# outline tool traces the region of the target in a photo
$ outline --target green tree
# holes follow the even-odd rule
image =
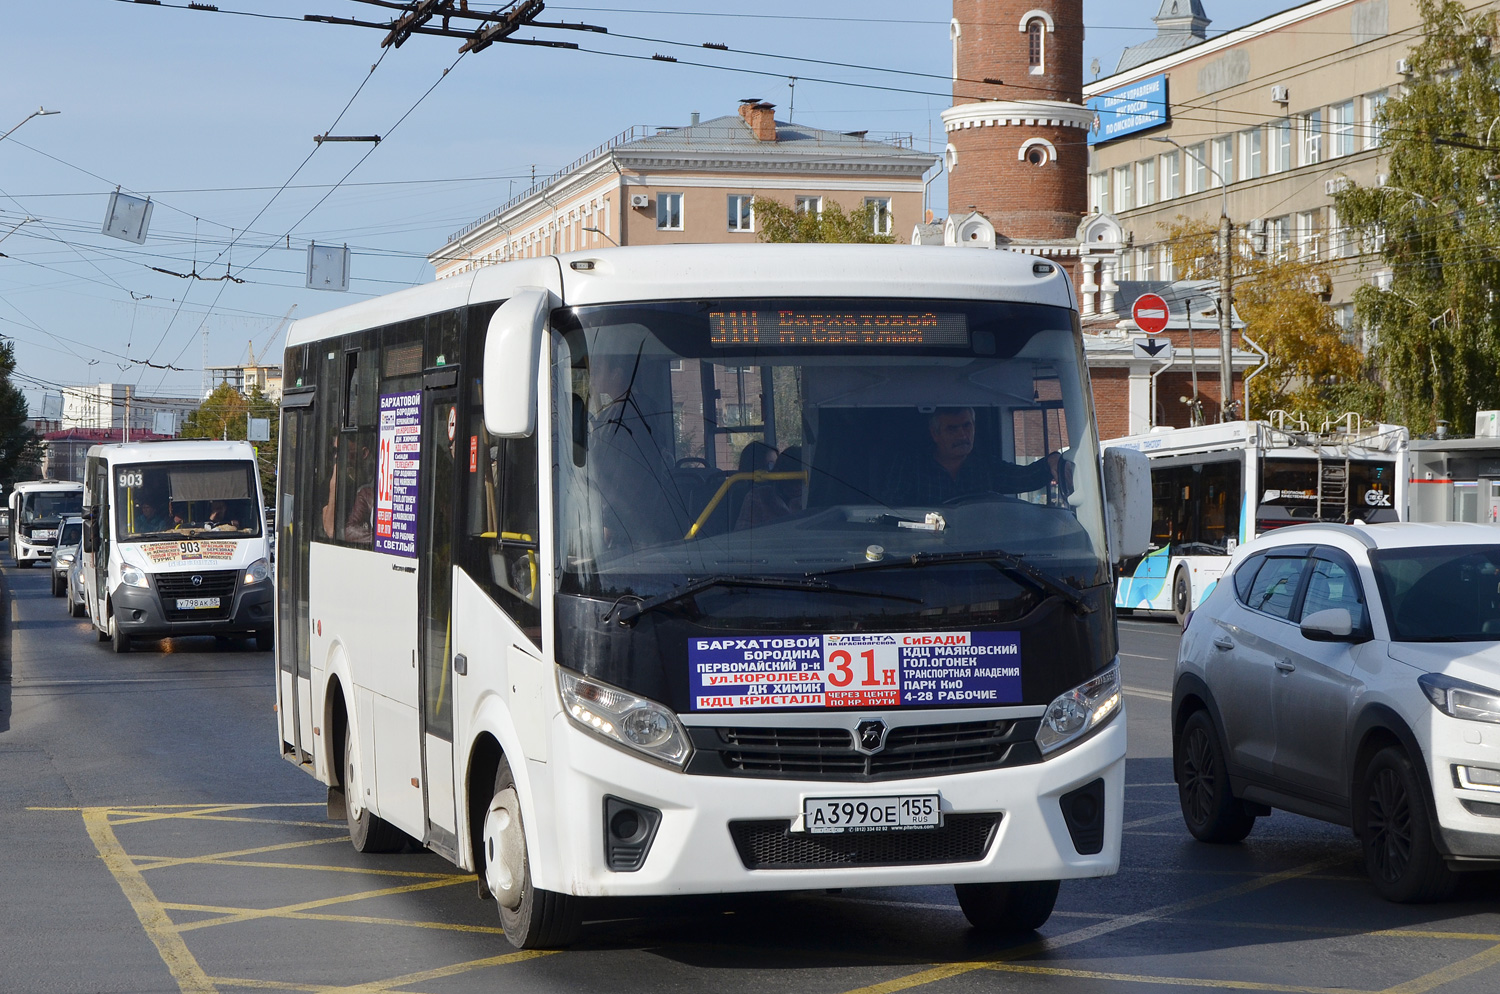
[[[843,243],[894,244],[894,236],[874,234],[876,215],[881,206],[870,202],[848,213],[830,198],[825,198],[821,211],[800,210],[782,202],[756,196],[754,206],[760,241],[772,243]]]
[[[181,433],[182,438],[245,440],[247,435],[249,417],[270,419],[270,441],[255,443],[264,493],[268,502],[274,499],[274,486],[279,438],[279,409],[276,403],[265,397],[257,386],[248,397],[225,382],[214,390],[198,408],[185,417]]]
[[[1344,341],[1331,307],[1314,291],[1327,284],[1328,274],[1314,262],[1255,253],[1240,231],[1233,258],[1234,308],[1246,325],[1245,334],[1269,354],[1268,366],[1251,381],[1250,416],[1264,417],[1272,410],[1286,410],[1317,424],[1352,409],[1370,415],[1362,375],[1363,360],[1358,348]],[[1218,280],[1221,266],[1217,225],[1181,217],[1165,225],[1166,243],[1185,278]]]
[[[1367,246],[1377,247],[1394,278],[1388,288],[1362,287],[1354,297],[1360,320],[1378,336],[1373,357],[1389,393],[1389,413],[1416,431],[1430,430],[1438,420],[1469,424],[1476,409],[1500,407],[1500,301],[1494,290],[1500,283],[1500,158],[1492,150],[1500,140],[1500,65],[1490,49],[1498,26],[1495,11],[1472,12],[1453,0],[1420,0],[1425,33],[1408,55],[1411,73],[1401,93],[1387,101],[1382,116],[1388,150],[1387,183],[1377,187],[1349,186],[1334,197],[1341,219],[1364,233]]]
[[[28,425],[29,411],[27,402],[20,389],[10,379],[16,368],[13,341],[0,341],[0,484],[4,497],[8,497],[16,482],[40,478],[40,441]]]

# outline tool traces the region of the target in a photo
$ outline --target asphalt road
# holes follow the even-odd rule
[[[1187,987],[1268,991],[1492,992],[1500,988],[1500,890],[1493,877],[1476,878],[1464,902],[1405,908],[1378,900],[1360,872],[1357,846],[1347,831],[1281,813],[1263,821],[1244,845],[1197,845],[1183,830],[1172,785],[1166,720],[1176,629],[1169,623],[1129,620],[1121,623],[1130,738],[1124,867],[1115,878],[1064,884],[1056,914],[1037,935],[1003,945],[973,938],[948,887],[739,898],[614,902],[596,905],[578,947],[562,953],[515,953],[501,936],[493,904],[477,901],[472,880],[429,853],[361,857],[348,846],[342,826],[324,820],[322,788],[278,757],[272,716],[272,656],[208,639],[176,640],[117,657],[48,595],[46,571],[6,569],[12,674],[0,691],[0,993],[238,991],[446,994],[564,991],[776,991],[839,992],[1148,991]]]

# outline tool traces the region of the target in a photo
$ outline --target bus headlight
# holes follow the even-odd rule
[[[574,724],[604,740],[655,760],[679,768],[685,765],[692,751],[686,731],[671,710],[657,703],[596,680],[559,668],[558,683],[564,709]]]
[[[259,559],[248,566],[245,570],[243,583],[248,586],[266,581],[271,576],[269,563],[264,559]]]
[[[1036,739],[1040,751],[1045,755],[1088,736],[1101,727],[1119,710],[1122,698],[1119,667],[1117,662],[1104,671],[1055,699],[1044,714]]]
[[[145,572],[134,566],[125,563],[121,568],[121,581],[123,585],[145,588],[149,586],[148,578]]]

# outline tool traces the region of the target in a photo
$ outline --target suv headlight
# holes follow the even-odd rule
[[[692,751],[687,734],[674,712],[662,705],[599,681],[559,668],[558,683],[564,709],[574,724],[604,740],[657,761],[679,768],[684,766]]]
[[[1049,705],[1036,736],[1036,742],[1043,756],[1088,736],[1101,727],[1119,710],[1121,702],[1121,684],[1118,662],[1086,682],[1059,696]]]
[[[244,571],[244,584],[248,586],[266,581],[271,575],[270,567],[266,559],[259,559],[249,565]]]
[[[124,564],[121,568],[121,582],[125,585],[144,588],[149,586],[147,575],[144,571],[132,565]]]
[[[1500,692],[1438,673],[1425,673],[1418,677],[1418,683],[1426,696],[1436,708],[1455,718],[1500,724]]]

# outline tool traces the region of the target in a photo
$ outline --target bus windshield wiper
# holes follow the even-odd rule
[[[867,591],[833,586],[828,581],[809,576],[799,577],[782,577],[726,574],[714,574],[697,579],[659,595],[629,604],[618,604],[605,615],[605,622],[614,621],[622,625],[628,625],[644,614],[716,586],[738,586],[788,590],[802,590],[851,595],[901,601],[919,605],[925,603],[919,598],[874,591]]]
[[[825,575],[873,570],[971,562],[989,564],[1016,579],[1022,580],[1045,594],[1062,598],[1080,615],[1092,613],[1095,609],[1076,587],[1050,576],[1021,557],[1003,550],[982,550],[946,552],[920,552],[907,557],[894,558],[872,563],[855,564],[824,571],[816,575]]]

